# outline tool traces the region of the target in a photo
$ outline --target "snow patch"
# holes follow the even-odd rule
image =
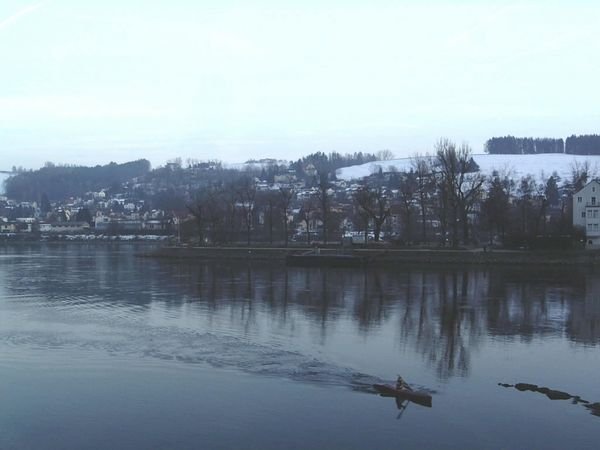
[[[582,165],[588,160],[592,173],[600,174],[600,155],[576,155],[551,153],[551,154],[507,155],[474,154],[473,158],[483,174],[489,176],[496,170],[501,174],[508,174],[511,178],[516,179],[529,175],[539,179],[542,175],[546,178],[556,172],[562,180],[570,179],[572,168],[575,164]],[[412,166],[413,157],[383,161],[377,161],[364,164],[346,167],[337,170],[336,175],[338,179],[348,181],[363,178],[379,171],[380,167],[385,173],[392,170],[403,171],[409,171]]]

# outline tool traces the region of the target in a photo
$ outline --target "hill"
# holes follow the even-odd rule
[[[150,169],[150,162],[144,159],[120,164],[112,163],[105,165],[92,167],[76,166],[48,165],[38,170],[22,172],[7,179],[5,183],[5,193],[9,198],[19,201],[39,201],[44,193],[51,201],[60,200],[71,197],[81,196],[90,191],[95,191],[128,181],[133,178],[142,176],[148,173]]]
[[[519,179],[527,175],[538,177],[543,173],[547,177],[556,171],[562,180],[570,178],[573,164],[582,164],[587,160],[593,173],[599,174],[600,166],[600,156],[584,155],[575,155],[551,153],[547,154],[508,155],[504,154],[474,154],[473,158],[484,175],[491,175],[495,170],[504,173],[510,174],[512,179]],[[404,158],[385,161],[377,161],[364,164],[341,168],[336,173],[337,178],[341,180],[348,180],[359,179],[370,175],[381,168],[384,172],[394,168],[399,171],[410,171],[412,163],[412,158]]]
[[[4,184],[5,180],[10,176],[8,174],[0,173],[0,194],[4,194],[5,190]]]

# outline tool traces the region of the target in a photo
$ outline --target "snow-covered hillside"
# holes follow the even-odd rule
[[[8,174],[0,173],[0,194],[3,194],[4,192],[4,182],[9,176]]]
[[[563,180],[570,178],[573,164],[582,164],[588,161],[593,172],[600,175],[600,156],[556,154],[508,155],[475,154],[473,157],[483,174],[490,175],[496,170],[501,173],[507,173],[513,178],[518,179],[529,174],[539,179],[542,174],[547,177],[556,171]],[[378,171],[380,167],[384,171],[389,171],[391,167],[395,167],[398,171],[410,170],[412,163],[412,158],[404,158],[386,161],[378,161],[339,169],[336,173],[338,179],[345,180],[360,179]]]

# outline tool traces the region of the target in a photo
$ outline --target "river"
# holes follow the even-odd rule
[[[221,448],[291,449],[488,448],[597,448],[600,420],[586,405],[568,400],[551,400],[541,393],[501,386],[497,383],[530,383],[563,391],[600,403],[600,274],[591,270],[540,270],[512,268],[385,269],[379,270],[285,268],[277,265],[218,262],[186,264],[135,257],[139,248],[132,244],[24,244],[0,248],[0,448],[70,449]],[[399,411],[395,401],[372,393],[372,383],[393,382],[399,373],[415,388],[432,394],[432,408],[410,403]]]

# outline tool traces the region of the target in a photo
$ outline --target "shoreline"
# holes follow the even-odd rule
[[[366,268],[380,268],[409,265],[439,267],[466,266],[516,266],[521,267],[528,266],[558,268],[562,266],[585,268],[600,267],[600,250],[513,250],[495,249],[486,251],[482,248],[468,249],[428,248],[393,248],[385,247],[363,248],[343,248],[339,246],[319,247],[303,247],[295,245],[287,247],[243,246],[227,246],[201,247],[166,245],[164,241],[107,240],[83,241],[68,240],[60,241],[28,241],[0,241],[0,247],[13,246],[35,246],[60,247],[68,245],[86,246],[126,246],[134,249],[135,255],[139,257],[184,262],[230,261],[241,262],[257,262],[275,264],[286,266],[338,268],[345,267]]]
[[[408,264],[449,266],[456,265],[516,265],[521,266],[528,265],[552,267],[566,266],[590,267],[600,265],[600,251],[586,250],[553,251],[531,250],[509,250],[457,249],[389,249],[385,248],[367,249],[347,249],[284,247],[188,247],[166,246],[138,255],[144,257],[185,261],[231,260],[240,261],[270,261],[284,265],[289,257],[306,258],[305,267],[337,267],[336,259],[346,262],[350,257],[362,261],[361,265],[366,268]]]

